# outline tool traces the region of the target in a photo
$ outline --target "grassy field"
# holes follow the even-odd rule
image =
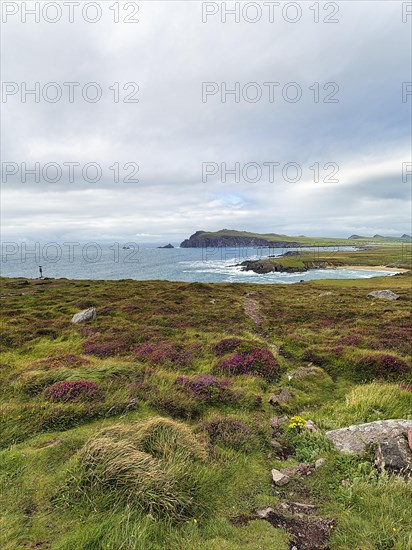
[[[92,281],[1,279],[2,318],[1,355],[0,547],[9,550],[18,548],[105,549],[287,550],[292,535],[261,520],[235,524],[233,518],[250,515],[256,509],[291,501],[317,505],[319,517],[334,519],[328,544],[331,549],[387,550],[412,548],[410,517],[411,484],[400,478],[376,473],[368,454],[357,457],[342,455],[330,447],[323,431],[358,423],[390,418],[412,418],[410,313],[411,309],[411,274],[384,278],[310,282],[294,285],[213,284],[140,281]],[[315,421],[321,430],[314,434],[288,425],[278,439],[289,453],[280,459],[271,446],[270,417],[285,414]],[[322,458],[326,462],[311,475],[274,488],[269,470]],[[387,253],[380,250],[356,255],[356,265],[384,265],[401,261],[398,249]],[[92,305],[97,309],[97,321],[76,325],[70,323],[73,314]],[[389,288],[401,296],[398,301],[372,300],[365,296],[372,290]],[[272,407],[267,400],[279,388],[287,388],[292,396],[283,406]],[[318,369],[310,376],[289,379],[290,373],[309,365]]]
[[[316,247],[309,252],[302,250],[303,253],[298,256],[289,256],[280,258],[274,258],[274,261],[281,263],[284,267],[304,267],[305,263],[315,262],[340,263],[351,266],[385,266],[396,267],[404,269],[412,269],[412,244],[392,244],[392,245],[372,247],[366,250],[344,251],[332,248],[330,251],[320,251]]]

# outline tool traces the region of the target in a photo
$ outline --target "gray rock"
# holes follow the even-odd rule
[[[281,426],[289,420],[288,416],[283,416],[281,417],[272,417],[269,422],[271,427],[275,429],[279,428]]]
[[[390,290],[377,290],[379,291],[374,291],[370,292],[367,296],[369,298],[376,298],[390,300],[395,300],[399,299],[400,296],[396,294]]]
[[[275,469],[272,469],[271,472],[273,481],[277,486],[281,486],[285,485],[289,483],[290,479],[288,475],[283,473],[279,470]]]
[[[85,322],[92,321],[96,320],[96,308],[92,307],[85,310],[83,310],[77,313],[72,317],[71,322],[75,324]]]
[[[412,475],[412,453],[409,447],[407,438],[403,435],[399,435],[391,439],[383,441],[377,444],[375,464],[380,471],[386,470],[392,473],[407,475]]]
[[[326,461],[325,458],[320,458],[315,461],[315,469],[317,469],[322,466],[325,462]]]
[[[307,420],[305,423],[305,429],[309,431],[310,432],[314,433],[319,431],[318,427],[317,427],[316,423],[311,420]]]
[[[277,393],[270,396],[268,402],[273,406],[280,405],[287,402],[292,396],[291,392],[284,388],[283,389],[278,391]]]
[[[283,469],[280,472],[285,475],[289,477],[294,476],[306,476],[312,474],[314,470],[314,467],[310,465],[305,463],[301,463],[301,464],[295,466],[291,466]]]
[[[256,511],[256,516],[261,519],[267,519],[270,514],[274,512],[274,509],[270,507],[267,508],[259,510]]]
[[[382,441],[395,438],[402,434],[406,434],[408,430],[412,428],[412,420],[394,419],[371,422],[363,424],[355,425],[340,429],[326,432],[328,439],[341,451],[345,453],[359,453],[364,451],[369,444],[382,442]]]
[[[327,292],[323,292],[319,294],[319,297],[323,297],[335,295],[335,293],[330,291],[325,291]]]
[[[294,378],[300,378],[312,375],[316,375],[321,373],[322,371],[319,369],[315,367],[312,367],[308,368],[302,368],[292,373],[288,376],[289,381],[290,380]]]

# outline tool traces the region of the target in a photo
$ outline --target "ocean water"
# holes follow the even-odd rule
[[[143,280],[161,280],[195,282],[242,282],[266,284],[281,283],[295,283],[302,280],[367,278],[375,276],[393,275],[393,272],[383,271],[336,269],[318,269],[296,274],[282,273],[256,274],[252,272],[242,272],[240,266],[234,266],[245,260],[262,258],[272,255],[279,256],[285,252],[297,249],[292,248],[284,249],[280,248],[274,249],[246,247],[238,248],[216,248],[192,249],[188,248],[160,249],[153,245],[144,244],[140,245],[130,244],[130,248],[123,248],[123,244],[79,243],[51,243],[31,245],[3,243],[1,262],[1,275],[5,277],[20,277],[35,278],[39,276],[39,266],[42,265],[43,277],[77,279],[112,280],[126,279]],[[354,250],[353,247],[326,248],[316,247],[298,250],[307,250],[316,261],[318,252],[327,251],[332,255],[335,250]]]

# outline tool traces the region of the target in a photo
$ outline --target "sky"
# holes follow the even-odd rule
[[[2,2],[2,10],[2,230],[3,241],[131,240],[178,242],[198,230],[234,229],[308,236],[397,235],[411,232],[411,173],[412,91],[412,4],[395,1],[288,2],[168,2],[87,2],[69,8],[61,2],[40,2],[36,17],[25,11],[35,9],[34,2]]]

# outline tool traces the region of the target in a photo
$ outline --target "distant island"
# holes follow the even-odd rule
[[[411,239],[410,235],[404,234],[400,237],[386,237],[378,235],[371,237],[360,236],[355,234],[347,238],[339,238],[309,237],[305,236],[293,237],[286,235],[273,233],[263,234],[227,229],[211,232],[201,230],[196,232],[180,244],[181,248],[229,247],[258,247],[281,248],[308,246],[356,246],[368,244],[378,244],[384,242],[409,242]]]
[[[159,246],[156,248],[161,249],[171,249],[176,248],[171,244],[170,243],[168,244],[163,246]]]

